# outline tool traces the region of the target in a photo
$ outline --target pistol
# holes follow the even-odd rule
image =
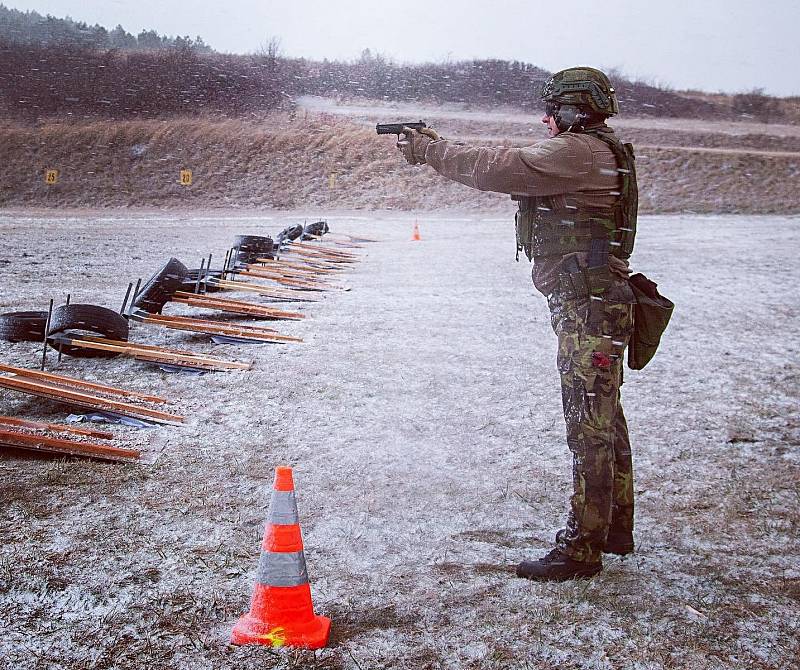
[[[377,135],[390,134],[395,134],[399,137],[403,132],[403,128],[406,127],[411,128],[415,130],[419,130],[427,127],[425,123],[421,120],[418,122],[396,123],[378,123],[376,126]]]

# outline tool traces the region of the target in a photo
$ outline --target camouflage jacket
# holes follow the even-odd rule
[[[594,209],[611,207],[617,197],[615,193],[619,184],[617,161],[607,144],[594,136],[567,132],[525,147],[517,148],[472,146],[444,139],[432,142],[426,147],[425,162],[443,176],[476,189],[504,193],[518,197],[550,196],[567,199],[579,208]],[[549,296],[558,284],[558,274],[567,255],[558,258],[534,259],[533,280],[538,290]],[[612,256],[610,263],[612,272],[623,277],[628,277],[628,263]],[[587,253],[572,254],[581,266],[585,266]]]

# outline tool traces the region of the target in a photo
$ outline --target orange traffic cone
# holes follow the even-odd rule
[[[289,646],[317,649],[324,647],[328,639],[331,623],[330,618],[314,615],[295,498],[292,471],[291,467],[276,467],[275,477],[268,521],[265,530],[258,570],[249,613],[240,618],[231,634],[231,644],[261,644],[274,647]]]
[[[412,241],[420,241],[421,239],[419,228],[417,222],[415,222],[413,226],[412,238]]]

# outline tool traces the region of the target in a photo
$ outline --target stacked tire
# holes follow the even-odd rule
[[[319,221],[314,223],[306,225],[303,231],[302,240],[312,240],[322,236],[329,232],[329,227],[326,221]]]
[[[236,258],[237,263],[247,264],[256,263],[261,258],[274,258],[274,249],[275,245],[273,239],[267,236],[240,235],[235,238],[235,247],[237,251]]]
[[[88,304],[81,304],[77,303],[58,307],[53,311],[48,332],[48,341],[53,347],[70,356],[85,358],[111,358],[117,356],[118,352],[90,349],[78,346],[59,344],[59,336],[70,338],[79,338],[85,335],[118,341],[128,341],[129,329],[127,320],[117,312],[104,307]]]
[[[44,341],[47,316],[47,312],[39,311],[21,311],[0,314],[0,340],[12,342],[23,342],[27,341],[40,342]]]
[[[184,282],[189,274],[189,269],[175,257],[169,259],[165,265],[149,279],[133,299],[131,304],[132,308],[155,314],[161,313],[166,303],[170,301],[176,292],[182,288]]]
[[[282,230],[278,235],[276,239],[279,246],[287,242],[293,241],[301,237],[305,231],[301,224],[295,224],[297,225],[290,226]]]

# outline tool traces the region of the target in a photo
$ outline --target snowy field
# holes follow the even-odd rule
[[[164,373],[129,360],[89,361],[66,358],[54,371],[165,395],[189,418],[184,428],[113,429],[123,442],[143,449],[151,465],[103,464],[79,460],[4,457],[0,462],[0,668],[224,669],[228,668],[422,669],[557,668],[795,668],[800,650],[800,318],[800,217],[642,217],[633,269],[646,272],[677,305],[663,347],[646,371],[627,371],[623,394],[634,450],[637,553],[627,558],[608,557],[602,574],[588,582],[537,585],[513,577],[514,564],[547,552],[566,512],[571,460],[565,446],[552,333],[545,301],[531,288],[528,263],[515,263],[512,217],[327,213],[332,230],[374,237],[344,281],[352,290],[325,293],[321,302],[300,306],[309,318],[277,329],[306,339],[304,345],[213,346],[199,336],[134,327],[131,339],[256,362],[252,371],[195,376]],[[315,220],[319,213],[7,213],[0,214],[0,309],[44,309],[50,297],[119,308],[128,280],[151,274],[172,254],[194,268],[210,251],[220,260],[236,234],[273,234],[290,223]],[[315,609],[333,619],[331,646],[317,652],[229,647],[230,628],[248,608],[275,465],[293,465]],[[0,413],[57,421],[69,413],[64,407],[0,390]],[[0,343],[0,362],[35,367],[40,356],[38,346]],[[423,240],[410,241],[413,221],[418,220]]]

